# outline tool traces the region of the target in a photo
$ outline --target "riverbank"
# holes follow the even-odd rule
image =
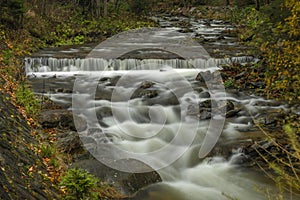
[[[66,189],[59,185],[70,164],[74,161],[71,156],[74,155],[65,148],[71,148],[64,146],[63,150],[56,147],[61,132],[48,127],[46,128],[41,127],[38,121],[44,105],[41,105],[41,99],[35,97],[30,89],[25,76],[23,58],[41,48],[52,46],[58,46],[72,44],[80,44],[88,42],[98,42],[121,31],[147,26],[151,26],[154,24],[145,17],[138,17],[132,14],[121,11],[106,17],[101,17],[99,20],[90,18],[85,19],[81,16],[80,11],[74,13],[73,8],[67,8],[62,12],[63,6],[58,4],[45,16],[38,10],[39,4],[36,9],[27,4],[28,11],[24,15],[24,19],[22,27],[13,27],[3,24],[0,25],[0,50],[1,103],[0,107],[1,113],[1,143],[0,154],[1,168],[0,172],[1,176],[1,186],[4,188],[1,191],[1,199],[60,199],[66,195]],[[126,196],[115,188],[100,180],[95,188],[99,194],[99,198],[120,199]],[[66,129],[63,133],[69,132]]]

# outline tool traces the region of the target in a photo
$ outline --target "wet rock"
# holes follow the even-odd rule
[[[225,118],[230,118],[235,116],[242,110],[240,108],[236,108],[236,109],[229,110],[227,111],[225,116],[227,117]]]
[[[195,80],[201,83],[205,83],[206,84],[211,83],[215,83],[219,82],[223,79],[222,78],[219,72],[217,71],[212,72],[210,71],[205,71],[203,72],[199,72],[196,77]]]
[[[152,184],[157,183],[162,181],[160,176],[157,172],[153,171],[154,172],[140,173],[136,173],[130,174],[127,178],[122,181],[122,183],[129,192],[132,193],[139,191],[140,189]]]
[[[140,88],[145,89],[146,89],[150,88],[154,85],[156,84],[154,82],[146,81],[142,83],[140,87]]]
[[[210,98],[210,93],[208,91],[204,91],[199,94],[199,98]]]
[[[221,35],[217,37],[217,40],[224,40],[226,38],[222,35]]]
[[[228,100],[226,101],[222,101],[218,102],[211,100],[206,100],[201,102],[197,105],[191,105],[189,106],[187,111],[188,115],[195,116],[196,116],[201,120],[210,119],[213,115],[220,114],[225,116],[226,117],[232,117],[236,115],[240,110],[239,109],[235,109],[234,103]]]
[[[112,86],[116,86],[121,77],[122,76],[115,76],[110,79],[110,84],[108,85]]]
[[[88,171],[92,174],[104,181],[111,184],[117,188],[118,188],[127,194],[130,195],[145,187],[154,183],[161,182],[162,180],[159,174],[155,170],[150,170],[150,172],[140,173],[133,173],[123,172],[109,167],[97,160],[92,158],[88,159],[85,159],[77,161],[71,165],[74,167],[79,167],[84,169]],[[134,163],[140,161],[132,160],[127,160],[123,162],[124,167],[129,162]],[[139,164],[146,165],[141,163]]]
[[[257,101],[251,105],[254,105],[252,106],[265,107],[277,107],[282,105],[283,103],[279,101],[261,100],[263,101]],[[280,112],[284,110],[278,110]]]
[[[178,105],[179,103],[179,101],[176,95],[172,92],[163,92],[165,93],[160,93],[160,95],[155,98],[150,98],[142,99],[149,105],[153,105],[157,104],[165,106],[174,105]]]
[[[177,32],[185,33],[189,33],[193,32],[193,30],[189,28],[185,28],[180,30]]]
[[[80,132],[86,130],[87,128],[87,121],[83,118],[77,115],[74,115],[73,113],[73,122],[71,122],[69,127],[70,127],[71,130],[75,130]]]
[[[245,84],[248,85],[250,87],[254,88],[252,89],[265,88],[266,86],[266,84],[262,81],[258,81],[256,82],[252,82]]]
[[[134,195],[134,196],[127,198],[127,200],[181,200],[186,199],[178,189],[167,184],[154,184],[156,185],[151,185],[147,187],[143,188]]]
[[[109,88],[101,86],[99,88],[98,86],[95,94],[95,100],[108,100],[110,101],[112,97],[113,91],[113,89],[111,88]]]
[[[72,111],[62,110],[46,110],[41,113],[38,119],[43,128],[56,128],[54,127],[68,128],[72,130],[76,130],[81,131],[86,129],[87,127],[86,121],[82,118],[76,115],[73,115]]]
[[[97,108],[96,111],[96,115],[99,120],[103,119],[103,118],[112,116],[113,115],[112,110],[112,108],[107,106],[102,106],[104,107]]]
[[[270,111],[266,111],[263,113],[262,113],[255,117],[256,122],[261,124],[268,125],[278,125],[276,124],[283,120],[284,119],[286,115],[284,112],[275,112],[272,110]]]
[[[159,91],[153,90],[147,90],[140,88],[141,89],[137,89],[133,94],[131,97],[131,99],[140,98],[152,98],[157,97],[159,93],[157,92]]]
[[[233,78],[236,80],[238,80],[246,76],[247,72],[243,71],[245,72],[242,72],[238,74]]]
[[[70,131],[72,132],[65,133],[61,135],[60,136],[58,139],[58,144],[57,142],[58,150],[59,148],[62,152],[67,153],[72,155],[77,154],[84,152],[83,144],[77,132]]]
[[[233,111],[235,108],[234,103],[231,101],[227,100],[225,101],[221,101],[218,106],[218,110],[222,112],[222,113],[226,113],[226,115],[229,111]]]
[[[53,101],[48,97],[44,95],[39,95],[37,94],[35,95],[37,99],[41,102],[41,109],[44,110],[51,110],[62,109],[62,106],[57,103],[56,103]]]
[[[261,141],[259,141],[246,147],[243,148],[244,153],[247,158],[247,159],[244,163],[244,165],[251,165],[249,166],[256,165],[258,161],[259,162],[261,163],[262,155],[267,157],[271,156],[266,152],[274,152],[275,148],[276,148],[273,143],[265,140]],[[260,166],[266,166],[266,163]]]
[[[69,93],[69,94],[73,93],[73,90],[72,89],[64,88],[58,88],[54,89],[50,89],[51,92],[58,93]]]
[[[142,82],[140,86],[134,92],[131,97],[131,99],[138,98],[153,98],[158,96],[160,91],[156,88],[154,87],[155,83],[154,82],[146,81],[144,82]]]

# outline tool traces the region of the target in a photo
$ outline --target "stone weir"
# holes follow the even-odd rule
[[[121,33],[112,37],[97,45],[70,46],[57,49],[45,49],[25,59],[25,67],[27,73],[35,72],[76,71],[92,71],[115,70],[123,70],[160,69],[167,66],[174,68],[206,68],[218,66],[234,62],[243,63],[256,60],[250,56],[246,56],[222,58],[211,58],[205,49],[188,34],[179,32],[174,28],[145,28],[143,29],[133,30]]]

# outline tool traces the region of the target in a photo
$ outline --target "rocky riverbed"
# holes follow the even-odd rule
[[[160,17],[156,18],[165,29],[132,32],[128,34],[117,36],[117,40],[112,40],[97,48],[93,55],[106,49],[115,50],[117,42],[122,42],[121,49],[130,46],[131,51],[115,58],[109,70],[99,71],[105,69],[104,65],[110,62],[107,58],[69,59],[73,52],[79,53],[74,49],[62,51],[68,54],[68,58],[28,58],[26,64],[29,79],[35,92],[46,96],[59,105],[62,109],[44,110],[40,118],[40,123],[46,128],[53,128],[58,131],[57,139],[60,150],[73,155],[73,165],[85,168],[103,180],[112,184],[133,199],[162,199],[169,195],[182,199],[194,199],[200,194],[208,198],[224,197],[224,191],[237,198],[252,199],[263,199],[263,195],[252,190],[252,186],[257,184],[261,187],[272,188],[272,183],[268,179],[262,180],[253,167],[256,163],[260,153],[265,153],[276,145],[265,140],[266,136],[265,132],[278,135],[282,139],[280,120],[290,113],[299,113],[296,107],[291,107],[284,103],[266,99],[256,95],[255,91],[264,87],[261,81],[249,82],[252,70],[251,65],[259,60],[249,55],[246,48],[237,44],[235,36],[226,34],[235,32],[233,27],[223,21]],[[123,160],[122,153],[116,163],[112,153],[105,148],[110,144],[114,144],[124,150],[136,153],[149,153],[169,144],[179,149],[187,144],[172,143],[174,139],[180,138],[177,142],[188,140],[194,133],[194,137],[180,158],[167,166],[163,164],[177,152],[169,152],[168,156],[151,162],[145,158]],[[193,37],[208,50],[197,60],[192,53],[190,60],[182,62],[181,52],[189,54],[181,49],[170,54],[170,49],[175,49],[183,35]],[[210,122],[217,117],[222,120],[222,130],[218,139],[204,159],[198,156],[198,151],[209,132]],[[157,41],[161,41],[167,36],[174,38],[168,50],[157,49]],[[126,171],[132,166],[140,166],[146,173],[132,173]],[[207,179],[212,181],[207,182],[201,178],[200,171],[206,171]],[[55,56],[57,51],[48,50],[51,56]],[[213,192],[206,192],[207,187],[213,188]],[[144,42],[147,47],[146,49],[139,48]],[[148,45],[156,45],[152,52]],[[196,43],[182,42],[185,46]],[[131,38],[130,34],[142,38]],[[127,172],[117,170],[119,166]],[[158,57],[160,52],[164,52],[162,57]],[[215,58],[207,59],[211,54]],[[243,182],[243,188],[237,183]],[[105,157],[106,152],[111,158]],[[198,49],[196,44],[192,49]],[[105,56],[111,56],[106,51]],[[234,171],[241,174],[237,176]],[[126,36],[130,42],[126,42]],[[46,54],[42,51],[41,56]],[[146,33],[147,37],[142,36]]]

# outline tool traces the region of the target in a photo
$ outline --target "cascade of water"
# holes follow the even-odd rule
[[[236,154],[228,159],[218,156],[213,156],[206,159],[199,158],[199,150],[204,142],[210,126],[209,120],[203,120],[199,118],[199,106],[201,102],[217,98],[239,103],[241,108],[246,108],[254,112],[256,108],[254,97],[241,98],[229,95],[225,92],[213,87],[213,92],[194,80],[200,70],[208,70],[212,71],[224,64],[255,62],[255,58],[251,56],[239,56],[241,57],[218,58],[203,58],[187,57],[187,59],[176,58],[168,59],[108,59],[95,57],[77,58],[29,57],[25,59],[25,68],[27,73],[37,74],[40,72],[54,74],[61,72],[76,72],[71,75],[73,79],[57,76],[43,80],[52,81],[53,86],[59,82],[59,87],[73,86],[73,94],[51,94],[52,100],[72,104],[73,112],[78,114],[87,120],[88,128],[78,133],[88,149],[94,157],[113,168],[135,171],[135,166],[119,165],[116,160],[131,158],[136,158],[158,171],[164,182],[148,187],[137,194],[137,199],[149,199],[153,200],[166,199],[210,200],[221,199],[264,199],[264,197],[254,189],[255,184],[261,187],[268,186],[261,182],[257,181],[251,175],[249,171],[246,173],[235,164],[239,161],[240,154]],[[251,127],[251,118],[247,116],[241,116],[226,123],[223,132],[219,139],[221,143],[240,137],[240,132]],[[137,43],[137,46],[160,44],[163,40],[172,38],[171,29],[155,33],[152,41]],[[215,30],[218,34],[228,26],[224,24],[222,29],[212,24],[210,28],[205,27],[199,22],[195,23],[197,33],[203,33],[204,37]],[[119,49],[119,43],[99,49],[107,51]],[[122,38],[124,50],[133,43],[131,42],[125,43]],[[200,97],[201,92],[209,94],[206,98]],[[176,43],[179,37],[176,33],[173,37]],[[103,159],[112,160],[112,166]],[[39,75],[32,79],[38,82]],[[138,157],[125,157],[132,154]],[[188,53],[182,48],[181,53]],[[162,38],[157,43],[156,38]],[[92,132],[93,128],[99,130]],[[188,109],[194,109],[192,113]],[[110,144],[116,148],[111,148]],[[195,46],[194,50],[199,47]]]
[[[162,199],[166,199],[168,195],[181,199],[197,200],[201,199],[205,200],[210,199],[226,199],[226,195],[235,198],[248,200],[253,199],[264,199],[263,195],[255,191],[254,185],[267,188],[271,186],[266,183],[256,181],[249,172],[246,173],[235,164],[239,159],[240,153],[234,155],[227,160],[225,158],[216,156],[205,159],[200,159],[197,155],[206,135],[209,124],[208,120],[201,121],[195,116],[191,116],[187,110],[190,105],[197,105],[203,100],[197,91],[178,93],[175,98],[179,100],[179,105],[166,105],[148,104],[143,97],[135,99],[128,99],[127,94],[138,87],[145,80],[155,82],[155,88],[160,91],[158,99],[166,96],[171,99],[168,86],[175,89],[182,88],[185,84],[179,84],[182,80],[181,76],[173,75],[169,71],[161,72],[143,72],[135,71],[126,75],[123,83],[120,79],[121,84],[114,86],[117,94],[117,99],[104,101],[82,98],[78,97],[76,100],[81,102],[82,105],[88,105],[83,115],[91,119],[92,113],[96,111],[99,121],[95,120],[90,121],[90,127],[97,127],[100,120],[106,126],[100,125],[102,133],[89,134],[83,131],[81,136],[91,138],[98,146],[88,145],[89,149],[97,159],[103,159],[104,154],[108,154],[107,145],[108,141],[103,139],[105,134],[109,140],[109,142],[119,149],[132,153],[140,154],[145,157],[147,155],[160,150],[169,145],[175,148],[177,151],[167,152],[161,152],[160,157],[149,157],[149,165],[155,167],[163,166],[168,163],[170,158],[178,151],[185,151],[179,158],[165,168],[158,170],[164,182],[157,185],[151,186],[140,193],[146,192],[150,192],[146,194],[139,194],[140,199],[149,199],[153,200]],[[239,123],[238,120],[227,124],[220,139],[221,143],[229,138],[236,138],[240,135],[239,130],[243,123]],[[241,100],[229,96],[229,98],[244,105],[244,107],[252,105],[254,100]],[[217,97],[221,98],[224,94],[220,91],[213,91]],[[110,151],[108,157],[116,154],[122,158],[118,151]],[[77,87],[82,87],[84,93],[88,85],[80,83]],[[191,139],[193,140],[188,149],[185,142]],[[153,195],[159,186],[158,196]],[[194,70],[194,77],[198,70]],[[87,78],[92,79],[91,75]],[[87,83],[89,79],[85,79]]]
[[[191,59],[187,60],[181,59],[124,59],[123,60],[119,59],[88,58],[83,59],[77,58],[69,58],[35,57],[29,57],[25,59],[25,69],[27,73],[36,72],[61,72],[84,71],[93,71],[116,70],[155,70],[159,69],[163,66],[166,66],[179,69],[196,68],[203,69],[211,67],[221,66],[222,64],[237,63],[243,63],[255,61],[253,57],[247,56],[240,57],[227,58],[221,59],[222,58],[199,59]]]

